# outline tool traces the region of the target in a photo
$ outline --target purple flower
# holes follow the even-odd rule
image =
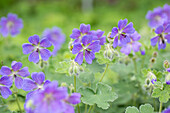
[[[152,38],[151,41],[151,45],[154,46],[157,44],[158,41],[158,50],[163,49],[167,48],[166,47],[166,42],[170,43],[170,24],[166,25],[168,26],[164,26],[162,25],[158,26],[155,30],[155,32],[157,35],[157,36]]]
[[[28,93],[26,97],[28,99],[29,98],[38,91],[44,88],[44,86],[50,83],[50,81],[49,80],[45,80],[45,74],[42,72],[36,73],[38,72],[33,72],[31,76],[33,80],[29,79],[30,78],[25,78],[23,81],[22,89],[25,91],[32,91]]]
[[[136,32],[130,35],[127,36],[132,40],[130,42],[125,45],[123,45],[120,51],[126,55],[129,55],[133,49],[133,52],[137,52],[140,51],[141,43],[138,42],[138,40],[142,37]]]
[[[166,19],[168,19],[166,14],[164,12],[163,14],[163,9],[160,7],[156,8],[152,11],[154,12],[151,11],[148,11],[147,16],[146,14],[146,19],[150,20],[149,21],[149,26],[153,28],[158,27],[156,26],[164,25],[162,24],[168,20]]]
[[[26,100],[25,107],[25,109],[27,112],[32,111],[32,113],[38,113],[36,112],[45,113],[74,113],[74,107],[70,104],[75,104],[73,105],[80,103],[80,94],[76,93],[73,93],[70,97],[69,95],[66,87],[58,87],[58,83],[55,81],[52,82],[45,86],[44,90],[41,90],[30,98],[31,99]]]
[[[93,36],[93,40],[96,41],[96,40],[100,41],[100,45],[104,45],[105,42],[106,44],[106,36],[103,36],[104,32],[104,31],[99,30],[95,31],[93,30],[89,32],[90,33],[88,34]]]
[[[140,50],[141,54],[141,55],[145,55],[145,50]]]
[[[163,11],[164,13],[167,17],[167,21],[170,22],[170,6],[167,4],[165,4],[163,8]]]
[[[76,28],[74,28],[71,35],[70,34],[70,38],[74,39],[74,40],[73,44],[77,43],[81,43],[82,37],[85,35],[90,33],[90,24],[86,25],[85,24],[81,24],[80,26],[80,30]]]
[[[19,19],[16,14],[9,13],[7,17],[6,19],[6,17],[2,17],[0,21],[0,33],[4,36],[2,37],[7,37],[9,33],[10,35],[11,33],[12,38],[13,37],[20,33],[20,31],[23,27],[23,24],[22,19]]]
[[[0,79],[0,90],[2,97],[6,99],[7,97],[8,99],[9,95],[13,94],[11,93],[13,92],[9,89],[12,85],[12,82],[8,76],[2,76]]]
[[[86,35],[82,37],[82,44],[80,43],[74,44],[72,51],[73,54],[77,54],[76,59],[75,57],[75,62],[76,62],[80,65],[82,64],[84,55],[85,55],[85,59],[88,64],[91,64],[93,59],[95,58],[95,54],[93,53],[98,52],[99,52],[100,48],[101,50],[100,42],[98,41],[91,42],[93,41],[93,36],[91,35]]]
[[[170,107],[166,108],[163,112],[162,110],[162,113],[170,113]]]
[[[23,77],[26,77],[30,75],[29,70],[28,72],[28,67],[26,67],[22,68],[22,63],[20,62],[13,61],[11,65],[12,68],[10,70],[10,68],[6,66],[2,66],[0,71],[3,76],[9,76],[12,83],[14,79],[15,81],[15,86],[19,89],[23,88],[22,87],[23,81]]]
[[[129,41],[130,43],[130,37],[127,35],[132,34],[136,31],[135,30],[133,27],[133,23],[131,22],[128,24],[127,25],[128,21],[127,19],[122,20],[122,18],[118,23],[118,29],[117,27],[113,27],[112,30],[110,37],[113,38],[114,38],[113,45],[114,49],[115,48],[120,44],[121,45],[126,45]]]
[[[167,85],[170,85],[170,73],[168,73],[165,78],[165,81]],[[168,68],[167,71],[170,72],[170,68]]]
[[[46,29],[43,33],[43,37],[47,38],[53,45],[54,47],[52,54],[55,56],[57,52],[60,48],[61,46],[65,41],[65,36],[62,32],[60,28],[56,27],[51,28],[53,29]]]
[[[26,43],[22,45],[23,49],[23,53],[26,54],[32,53],[28,56],[30,57],[27,59],[31,62],[38,63],[40,59],[45,60],[43,61],[47,61],[51,55],[51,52],[47,49],[46,48],[51,46],[52,45],[48,39],[43,39],[40,41],[39,41],[40,39],[38,35],[32,35],[34,36],[30,36],[28,39],[28,41],[32,44]],[[40,57],[39,59],[39,55],[40,53]]]

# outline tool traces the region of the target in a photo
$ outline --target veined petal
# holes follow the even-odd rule
[[[75,105],[81,102],[80,97],[81,97],[80,93],[72,93],[70,97],[69,95],[69,98],[67,100],[68,102],[74,105]]]
[[[131,52],[131,48],[130,44],[126,44],[128,45],[123,46],[120,51],[121,52],[125,54],[125,55],[129,55]]]
[[[28,99],[34,95],[35,95],[36,92],[38,92],[38,90],[34,90],[36,91],[32,91],[28,93],[27,92],[26,99]]]
[[[86,50],[85,53],[85,59],[88,64],[92,64],[92,61],[95,57],[94,53]]]
[[[0,72],[1,70],[1,74],[4,75],[10,75],[12,72],[10,68],[6,66],[2,66]]]
[[[100,48],[101,50],[100,42],[98,41],[94,41],[96,42],[93,42],[86,48],[92,50],[92,52],[99,52]]]
[[[21,89],[23,84],[23,79],[20,77],[16,76],[15,79],[15,86],[19,89]]]
[[[120,37],[120,41],[121,45],[124,45],[131,41],[129,36],[125,35],[122,35],[121,33]]]
[[[80,27],[80,33],[81,31],[84,35],[84,33],[88,33],[90,30],[90,24],[86,25],[85,24],[81,24]]]
[[[117,27],[113,27],[112,30],[110,37],[112,38],[116,36],[118,34],[118,30]]]
[[[164,32],[165,33],[170,33],[170,24],[168,24],[165,29]]]
[[[151,45],[154,46],[157,44],[159,37],[160,36],[155,36],[157,37],[153,37],[151,40]]]
[[[47,61],[51,55],[51,52],[47,49],[40,49],[40,53],[41,57],[44,61]]]
[[[52,82],[49,80],[45,80],[43,87],[45,87],[50,83]]]
[[[25,78],[23,81],[22,89],[25,91],[30,91],[36,88],[37,88],[37,87],[36,83],[32,80],[28,78]]]
[[[22,68],[21,70],[19,70],[17,74],[23,77],[26,77],[30,75],[29,70],[28,72],[28,67],[26,67]]]
[[[118,36],[116,36],[113,43],[113,48],[116,48],[118,45]]]
[[[37,51],[33,51],[35,52],[32,52],[29,56],[28,60],[31,62],[38,63],[39,61],[39,53]]]
[[[161,34],[163,32],[164,28],[162,25],[160,26],[155,29],[155,33],[157,34]]]
[[[167,42],[170,43],[170,34],[168,34],[164,36],[165,38],[166,40],[167,38]]]
[[[75,59],[75,63],[76,61],[80,66],[83,62],[83,51],[81,52],[79,52],[76,57]]]
[[[75,113],[74,108],[72,105],[66,103],[64,104],[65,106],[65,111],[62,113],[69,113],[67,112],[71,113]]]
[[[80,52],[83,48],[81,44],[74,44],[72,51],[72,54],[76,54]]]
[[[39,36],[37,35],[32,35],[34,36],[30,36],[28,39],[29,42],[35,45],[38,45],[39,41]]]
[[[90,43],[92,42],[93,38],[91,35],[86,35],[82,37],[82,42],[84,46],[86,46]]]
[[[0,79],[0,84],[1,84],[5,85],[9,87],[12,86],[13,80],[9,78],[11,77],[6,76],[2,76]]]
[[[31,53],[34,49],[34,48],[35,47],[30,44],[25,43],[25,44],[22,45],[23,50],[23,54],[27,54]]]
[[[42,39],[40,43],[40,46],[43,47],[50,47],[52,45],[50,41],[47,39]]]
[[[34,74],[33,72],[31,76],[32,78],[36,83],[40,85],[44,82],[45,78],[45,74],[42,72],[36,73],[38,72],[34,72]]]
[[[126,33],[131,34],[135,32],[135,29],[133,27],[133,23],[131,21],[123,30],[122,32]]]
[[[81,36],[80,31],[79,29],[75,28],[72,30],[72,35],[71,33],[70,38],[75,39],[76,39]]]
[[[105,42],[106,44],[106,36],[102,36],[104,37],[100,38],[100,45],[104,45]]]
[[[3,98],[7,99],[9,96],[10,94],[11,96],[12,92],[8,87],[4,86],[0,86],[0,91]]]
[[[118,26],[119,30],[123,29],[127,24],[128,20],[126,19],[122,20],[122,19],[118,22]]]
[[[18,71],[20,68],[21,70],[22,64],[21,62],[16,62],[16,63],[12,65],[12,69],[15,71]]]
[[[159,40],[158,43],[158,50],[163,49],[167,48],[166,47],[166,42],[165,41]]]
[[[142,43],[137,42],[133,42],[132,44],[132,48],[134,52],[138,52],[140,50],[141,44]]]

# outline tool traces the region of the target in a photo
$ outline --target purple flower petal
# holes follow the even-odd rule
[[[75,113],[74,108],[73,106],[66,103],[65,105],[64,103],[65,107],[65,111],[62,113]]]
[[[165,29],[164,32],[165,33],[170,33],[170,24],[168,24]]]
[[[72,93],[70,97],[69,95],[69,98],[67,100],[68,102],[74,105],[75,105],[81,102],[80,97],[81,97],[80,93]]]
[[[28,78],[25,78],[23,81],[22,89],[25,91],[30,91],[36,88],[37,88],[37,87],[36,83],[32,80]]]
[[[23,50],[23,54],[27,54],[31,53],[34,49],[34,48],[35,47],[30,44],[25,43],[25,44],[22,45]]]
[[[90,30],[90,24],[86,25],[85,24],[81,24],[80,26],[80,30],[84,35],[84,33],[88,33]]]
[[[76,54],[80,52],[83,48],[81,44],[74,44],[72,51],[72,54]]]
[[[100,39],[100,45],[104,45],[105,42],[106,44],[106,36],[105,36],[101,38]]]
[[[140,40],[141,36],[140,34],[139,34],[135,31],[134,33],[129,35],[129,36],[133,41],[137,41]]]
[[[38,45],[39,41],[39,36],[37,35],[32,35],[34,36],[30,36],[28,39],[29,42],[35,45]]]
[[[40,49],[40,53],[41,57],[44,61],[47,61],[51,55],[51,52],[47,49]]]
[[[157,44],[159,37],[160,36],[155,36],[157,37],[153,37],[151,40],[151,45],[154,46]]]
[[[12,86],[13,80],[9,78],[11,77],[6,76],[2,76],[0,79],[0,84],[5,85],[9,87]]]
[[[102,37],[102,36],[104,33],[105,32],[101,30],[97,30],[96,33],[97,37]]]
[[[138,52],[140,50],[141,44],[142,43],[137,42],[133,42],[132,44],[132,48],[134,52]]]
[[[165,41],[159,40],[158,45],[158,50],[163,49],[167,48],[166,47],[166,45]]]
[[[45,87],[50,83],[52,82],[50,80],[46,80],[44,83],[43,87]]]
[[[117,27],[113,27],[112,30],[110,37],[112,38],[116,36],[118,34],[118,30]]]
[[[166,72],[170,72],[170,68],[165,69],[168,71]]]
[[[121,33],[120,37],[120,41],[121,45],[124,45],[131,41],[129,36],[125,35],[122,35]]]
[[[23,80],[21,77],[16,76],[15,79],[15,86],[19,89],[21,89],[22,88]]]
[[[101,47],[99,43],[101,42],[98,41],[94,41],[96,42],[93,42],[86,48],[92,50],[92,52],[100,52],[98,51],[102,48]]]
[[[50,47],[52,45],[50,41],[47,39],[42,39],[40,43],[40,46],[43,47]]]
[[[157,34],[161,34],[163,32],[164,28],[162,25],[160,26],[155,29],[155,33]]]
[[[81,36],[80,31],[79,29],[75,28],[74,28],[71,35],[70,34],[70,38],[75,39],[76,39]]]
[[[26,99],[30,99],[33,95],[35,95],[36,92],[38,92],[38,90],[34,90],[36,91],[32,91],[28,93],[27,92]]]
[[[131,48],[130,44],[126,44],[128,45],[123,46],[120,51],[121,52],[125,54],[125,55],[129,55],[131,52]]]
[[[116,48],[118,45],[118,36],[116,36],[113,43],[113,48]]]
[[[28,60],[31,62],[38,63],[39,61],[39,53],[37,51],[33,51],[35,52],[32,52],[29,56]]]
[[[36,73],[38,72],[34,72],[34,74],[33,72],[31,76],[32,78],[36,83],[40,85],[44,82],[45,78],[45,74],[42,72]]]
[[[4,75],[8,75],[12,74],[12,72],[10,68],[6,66],[2,66],[0,72],[1,70],[1,74]]]
[[[91,35],[86,35],[82,37],[82,42],[84,46],[86,46],[90,43],[92,42],[93,38]]]
[[[26,67],[22,68],[21,70],[19,70],[17,74],[23,77],[26,77],[30,75],[29,70],[28,72],[28,67]]]
[[[122,32],[125,33],[131,34],[135,32],[135,29],[133,27],[133,23],[131,21],[123,30]]]
[[[15,71],[18,71],[20,68],[21,70],[22,64],[21,62],[16,62],[16,63],[12,65],[12,69]]]
[[[128,20],[126,19],[122,20],[122,19],[118,22],[118,26],[119,30],[122,30],[127,24]]]
[[[141,51],[141,55],[145,55],[145,50],[141,50],[140,53]]]
[[[164,36],[165,38],[166,40],[167,38],[167,42],[170,43],[170,34],[168,34]]]
[[[8,87],[4,86],[0,86],[0,91],[3,98],[7,99],[9,96],[10,94],[11,96],[12,92]]]
[[[85,53],[85,59],[88,64],[92,64],[92,61],[95,57],[94,53],[86,50]]]
[[[81,52],[79,52],[76,57],[75,59],[75,63],[76,61],[80,66],[83,62],[83,51]]]

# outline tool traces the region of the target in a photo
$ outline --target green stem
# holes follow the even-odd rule
[[[137,70],[136,59],[133,59],[134,67],[135,73],[137,73]]]
[[[92,110],[92,112],[90,113],[93,113],[95,106],[95,105],[94,103]]]
[[[76,75],[74,75],[74,92],[76,92]],[[80,113],[80,108],[78,103],[77,106],[78,113]]]
[[[106,67],[104,72],[99,82],[101,82],[103,79],[108,68],[109,64],[106,64]]]
[[[22,113],[21,106],[20,108],[19,100],[17,94],[15,94],[16,98],[17,105],[19,109],[20,113]]]
[[[87,104],[85,104],[85,112],[84,113],[88,112],[87,111]]]
[[[161,113],[162,109],[162,102],[160,102],[159,113]]]
[[[88,111],[88,113],[90,113],[91,110],[93,106],[91,105]]]

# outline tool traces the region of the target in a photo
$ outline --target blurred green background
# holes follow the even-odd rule
[[[153,10],[155,8],[159,6],[163,7],[166,3],[170,5],[170,0],[0,0],[0,17],[7,16],[8,13],[14,13],[18,15],[18,17],[23,19],[24,27],[19,35],[13,38],[9,36],[10,37],[5,38],[1,36],[0,39],[0,67],[3,65],[10,66],[12,61],[21,61],[23,64],[23,66],[28,66],[30,72],[37,72],[42,71],[38,66],[33,63],[28,61],[28,55],[23,55],[22,50],[22,43],[28,43],[28,37],[37,34],[41,36],[43,32],[46,28],[51,28],[54,26],[60,27],[66,36],[66,41],[58,52],[57,56],[50,59],[49,67],[45,71],[46,77],[51,80],[57,80],[61,83],[62,82],[72,83],[73,78],[55,72],[58,62],[65,60],[65,57],[69,59],[71,54],[69,54],[68,44],[70,40],[70,36],[73,28],[79,28],[81,23],[90,24],[92,30],[100,29],[104,31],[106,36],[110,32],[113,27],[117,26],[118,20],[127,18],[130,21],[134,23],[135,28],[142,36],[140,41],[146,46],[150,46],[150,38],[154,36],[154,34],[148,26],[148,22],[145,18],[145,16],[149,10]],[[138,89],[134,87],[135,82],[131,82],[127,81],[134,75],[132,74],[133,68],[133,62],[127,66],[123,64],[116,64],[110,67],[103,82],[107,83],[112,86],[114,90],[118,92],[119,98],[115,103],[111,104],[111,106],[107,113],[123,113],[128,105],[132,105],[132,94],[138,90]],[[163,60],[170,59],[170,55],[169,54],[170,50],[168,49],[170,46],[169,46],[164,50],[159,51],[158,61],[156,63],[153,67],[159,70],[163,70],[162,64]],[[104,65],[100,65],[93,61],[93,65],[87,65],[91,72],[97,73],[94,77],[101,78],[97,75],[104,71],[103,70]],[[147,67],[153,51],[157,50],[157,48],[152,48],[152,50],[147,52],[147,56],[142,58],[145,59],[144,67]],[[137,101],[137,105],[143,103],[148,102],[152,103],[152,99],[146,96],[140,97]],[[16,103],[12,104],[11,100],[8,104],[12,110],[17,110]],[[100,109],[94,112],[99,113],[107,112]],[[139,60],[137,65],[140,66],[143,61]],[[25,95],[27,93],[20,91],[21,94]],[[21,100],[22,107],[25,100]]]

